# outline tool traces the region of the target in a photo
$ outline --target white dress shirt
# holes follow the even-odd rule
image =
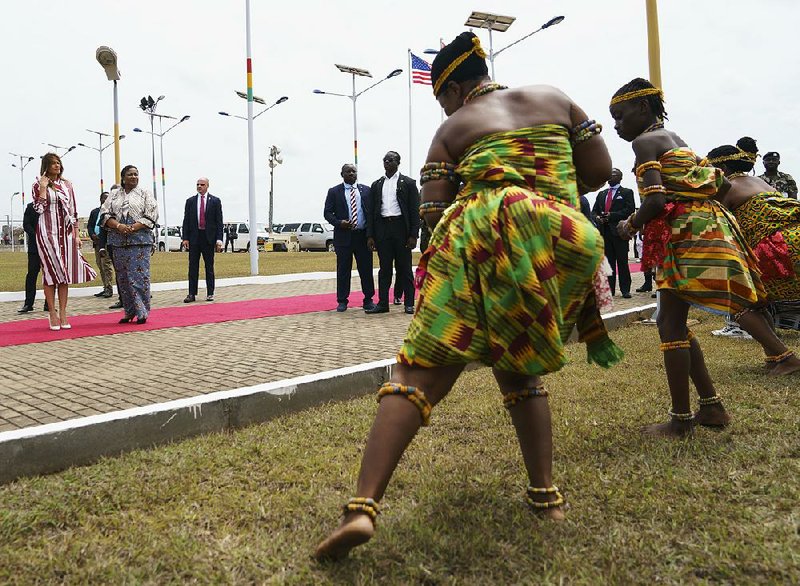
[[[402,213],[397,198],[397,187],[399,176],[399,170],[391,177],[385,177],[382,190],[381,216],[385,217],[400,216]]]

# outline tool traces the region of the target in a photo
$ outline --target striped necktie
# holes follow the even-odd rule
[[[350,191],[350,221],[354,229],[357,228],[358,222],[358,217],[356,195],[356,190],[353,184]]]

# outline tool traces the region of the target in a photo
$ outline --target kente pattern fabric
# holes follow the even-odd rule
[[[697,165],[697,156],[688,147],[667,150],[660,158],[662,182],[667,191],[667,202],[662,213],[645,225],[644,236],[643,269],[655,269],[657,288],[671,290],[684,300],[701,308],[720,313],[737,313],[752,305],[766,301],[766,294],[754,254],[746,242],[735,219],[730,212],[713,199],[723,181],[722,172],[717,168]],[[643,186],[641,177],[638,181],[640,190]]]
[[[608,337],[598,311],[592,281],[604,252],[602,236],[581,213],[568,130],[558,125],[543,125],[506,132],[494,133],[478,140],[462,155],[456,171],[465,182],[453,202],[443,214],[419,263],[417,278],[420,292],[417,309],[397,358],[400,363],[430,367],[479,361],[505,370],[534,375],[557,371],[565,364],[564,344],[577,323],[580,339],[588,345],[589,361],[608,367],[622,359],[622,353]]]
[[[748,245],[752,248],[757,258],[762,275],[762,279],[770,300],[800,300],[800,202],[786,197],[777,192],[764,192],[755,195],[733,211]]]

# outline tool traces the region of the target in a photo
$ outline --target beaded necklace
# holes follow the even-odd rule
[[[477,98],[486,94],[494,91],[507,89],[507,86],[492,82],[492,83],[485,84],[477,86],[472,90],[468,94],[464,99],[463,104],[466,104],[471,101]]]
[[[739,177],[747,176],[749,174],[746,172],[737,172],[726,175],[726,177],[729,181]]]
[[[643,134],[655,131],[656,130],[663,129],[664,127],[664,123],[660,121],[655,123],[654,123],[647,127],[642,133]]]

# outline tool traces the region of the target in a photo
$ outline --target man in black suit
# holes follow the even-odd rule
[[[36,287],[39,273],[41,269],[41,264],[36,241],[36,230],[39,219],[39,214],[35,211],[32,202],[25,207],[23,219],[23,229],[28,241],[27,259],[28,263],[25,286],[25,300],[23,305],[17,312],[21,314],[33,311],[36,292]],[[46,300],[44,306],[44,311],[49,311]]]
[[[399,173],[400,155],[394,151],[388,151],[383,160],[385,175],[370,186],[371,199],[367,222],[367,243],[371,250],[377,249],[379,260],[379,301],[375,308],[366,312],[372,314],[389,312],[389,291],[394,267],[397,274],[396,285],[402,292],[404,299],[405,313],[414,314],[414,281],[412,271],[412,250],[416,247],[420,224],[419,212],[420,198],[415,180]],[[395,291],[395,297],[401,296]]]
[[[632,190],[619,186],[623,175],[619,169],[614,168],[608,182],[609,188],[598,193],[593,206],[592,213],[595,223],[603,236],[605,247],[605,254],[612,269],[612,275],[608,277],[612,295],[614,295],[616,282],[618,274],[620,290],[623,298],[630,298],[631,277],[628,263],[629,241],[619,237],[617,231],[617,225],[619,221],[627,219],[635,210],[634,196]]]
[[[197,193],[187,199],[186,203],[181,235],[184,248],[189,250],[189,293],[184,300],[184,303],[194,302],[198,291],[199,263],[202,254],[205,268],[207,301],[213,301],[215,288],[214,265],[214,252],[222,252],[223,224],[223,213],[220,199],[208,192],[209,182],[207,178],[203,177],[197,180]]]
[[[351,285],[352,260],[355,258],[363,295],[363,307],[367,312],[374,307],[373,257],[367,245],[366,233],[367,213],[370,191],[367,186],[357,183],[357,170],[354,164],[344,164],[340,172],[343,182],[329,189],[325,200],[324,211],[324,219],[334,227],[333,242],[335,248],[337,271],[337,312],[346,312]]]

